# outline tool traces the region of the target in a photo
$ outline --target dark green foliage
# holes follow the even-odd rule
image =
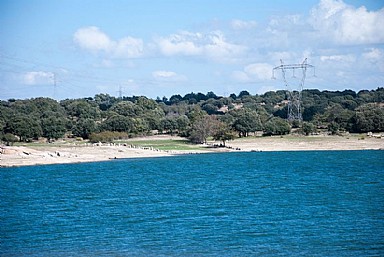
[[[202,110],[206,111],[209,115],[216,114],[219,108],[216,106],[210,103],[206,103],[202,106]]]
[[[111,96],[107,94],[97,94],[96,96],[95,94],[94,101],[97,106],[98,104],[99,109],[102,111],[107,111],[114,103],[118,101],[117,98]]]
[[[173,95],[172,97],[171,95],[170,101],[169,99],[170,104],[177,104],[183,100],[183,98],[179,95]]]
[[[317,131],[316,127],[313,123],[307,122],[303,122],[302,129],[303,134],[307,135],[307,136],[313,133],[316,133]]]
[[[9,146],[13,145],[13,143],[18,141],[17,137],[14,137],[16,136],[10,133],[7,133],[3,135],[1,139],[2,141],[6,143],[7,146]]]
[[[109,118],[102,123],[101,126],[102,130],[108,131],[127,132],[133,132],[134,128],[134,120],[131,118],[125,116],[119,115],[114,115]]]
[[[352,128],[353,132],[379,132],[384,131],[384,105],[374,104],[370,103],[372,104],[368,104],[358,107],[355,114],[351,119],[353,125]]]
[[[100,143],[98,142],[105,143],[109,143],[114,141],[112,140],[122,139],[126,139],[128,138],[128,134],[127,133],[112,131],[105,131],[103,132],[90,134],[89,139],[91,143]]]
[[[218,98],[215,93],[214,93],[211,91],[206,94],[206,99],[212,99],[210,98],[214,99],[218,99]]]
[[[174,115],[172,116],[168,116],[164,118],[160,121],[160,124],[159,129],[163,132],[168,133],[172,135],[176,133],[184,134],[189,124],[189,120],[187,116],[183,115]]]
[[[238,96],[238,98],[242,98],[251,94],[249,92],[244,90],[245,91],[241,91]]]
[[[97,127],[95,121],[92,119],[79,119],[72,128],[72,133],[74,136],[81,137],[84,139],[88,139],[90,135],[91,134],[97,131]]]
[[[42,135],[42,129],[39,120],[29,116],[23,114],[19,114],[21,115],[14,116],[10,118],[7,122],[5,129],[5,133],[10,133],[14,135],[18,136],[20,141],[29,141],[33,139],[36,139]]]
[[[337,134],[338,133],[340,128],[339,124],[333,121],[334,122],[329,123],[328,127],[328,131],[333,135]]]
[[[62,137],[65,133],[66,132],[65,121],[63,118],[56,118],[55,116],[51,116],[49,117],[43,118],[41,119],[42,135],[50,141],[52,140],[50,139],[57,139]]]
[[[285,120],[281,118],[277,117],[273,117],[265,124],[264,129],[264,135],[284,135],[289,134],[291,129],[289,123]]]
[[[226,141],[233,140],[235,137],[235,133],[228,125],[223,122],[219,122],[217,128],[213,133],[213,135],[212,135],[214,140],[221,141],[224,147],[226,145]]]
[[[92,106],[92,104],[88,101],[90,100],[81,99],[77,99],[75,100],[65,100],[61,102],[61,104],[65,109],[68,115],[71,119],[78,119],[82,118],[84,119],[88,118],[97,119],[100,117],[100,111],[98,107],[96,106]]]
[[[222,122],[221,122],[214,116],[205,115],[192,124],[192,127],[190,131],[189,138],[192,142],[197,143],[206,143],[208,137],[211,136],[215,135],[221,126]]]
[[[128,117],[135,117],[142,114],[144,110],[139,106],[131,102],[127,101],[118,102],[118,103],[109,109],[111,110],[109,111],[117,113],[119,115],[125,116]]]
[[[250,132],[254,132],[259,131],[263,129],[263,126],[261,121],[260,116],[257,112],[246,108],[241,109],[237,110],[231,112],[231,114],[234,118],[234,121],[232,125],[233,129],[238,132],[240,136],[247,137]]]

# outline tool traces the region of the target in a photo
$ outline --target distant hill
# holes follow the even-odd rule
[[[251,95],[247,90],[227,97],[219,96],[212,92],[205,94],[192,92],[185,95],[174,95],[169,98],[150,99],[144,96],[126,96],[119,98],[104,94],[99,94],[92,97],[77,99],[69,99],[58,101],[48,98],[36,98],[20,100],[12,99],[5,101],[0,101],[0,135],[2,140],[7,143],[14,141],[29,141],[43,137],[52,140],[66,136],[87,139],[93,134],[98,134],[102,132],[114,132],[103,134],[110,136],[106,140],[112,140],[117,137],[129,137],[154,133],[164,133],[177,134],[188,137],[195,142],[201,142],[210,136],[215,136],[219,139],[225,135],[229,138],[236,136],[246,136],[255,131],[261,131],[266,135],[276,135],[290,133],[293,127],[295,131],[308,135],[321,129],[333,134],[344,132],[364,133],[384,131],[384,88],[380,87],[375,90],[363,90],[356,92],[351,90],[337,91],[320,91],[316,89],[309,89],[302,91],[302,116],[303,122],[295,121],[287,122],[287,115],[288,98],[285,90],[267,92],[260,95]]]

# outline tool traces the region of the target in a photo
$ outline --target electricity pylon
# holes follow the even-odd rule
[[[301,122],[302,120],[302,106],[301,108],[302,93],[306,76],[306,72],[308,68],[313,68],[314,74],[315,77],[315,67],[307,63],[307,58],[300,64],[284,64],[282,60],[280,60],[282,64],[272,69],[272,79],[275,79],[275,70],[281,70],[283,79],[286,86],[287,91],[288,109],[288,113],[287,117],[288,121],[293,121],[297,120]],[[303,72],[299,83],[298,88],[294,89],[290,86],[287,80],[286,75],[286,70],[292,70],[292,78],[297,78],[294,71],[299,69]]]

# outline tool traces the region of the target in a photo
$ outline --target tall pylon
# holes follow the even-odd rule
[[[56,97],[57,84],[57,80],[56,73],[52,73],[53,87],[53,99],[57,98]]]
[[[288,121],[294,121],[296,120],[300,122],[302,121],[302,108],[301,104],[302,98],[302,91],[304,87],[305,77],[306,79],[306,73],[308,68],[312,68],[314,72],[315,77],[315,67],[312,65],[307,63],[307,57],[301,64],[284,64],[281,59],[281,65],[275,67],[272,71],[272,79],[275,79],[275,71],[281,70],[283,79],[287,90],[288,110],[287,117]],[[302,70],[302,75],[298,87],[294,88],[288,83],[286,76],[286,70],[292,70],[292,77],[297,78],[294,70]]]
[[[119,85],[119,92],[118,90],[119,95],[119,99],[122,99],[122,93],[123,95],[122,87],[123,86]]]

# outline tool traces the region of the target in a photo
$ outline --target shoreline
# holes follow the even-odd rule
[[[126,144],[98,145],[99,144],[87,145],[56,144],[16,146],[2,146],[2,152],[0,155],[0,168],[41,165],[60,164],[67,164],[89,162],[111,161],[117,159],[142,158],[147,158],[173,156],[187,154],[221,153],[228,152],[252,152],[275,151],[312,151],[353,150],[384,150],[384,138],[365,137],[349,136],[351,137],[331,136],[310,136],[306,137],[298,136],[287,136],[285,137],[262,137],[242,138],[227,142],[226,147],[213,147],[213,144],[220,144],[220,142],[211,142],[203,147],[197,145],[195,148],[180,150],[160,150],[154,147],[132,147]],[[164,140],[186,140],[179,137],[169,136],[153,136],[149,137],[131,139],[136,142],[142,140],[150,141],[155,140],[159,141]]]

